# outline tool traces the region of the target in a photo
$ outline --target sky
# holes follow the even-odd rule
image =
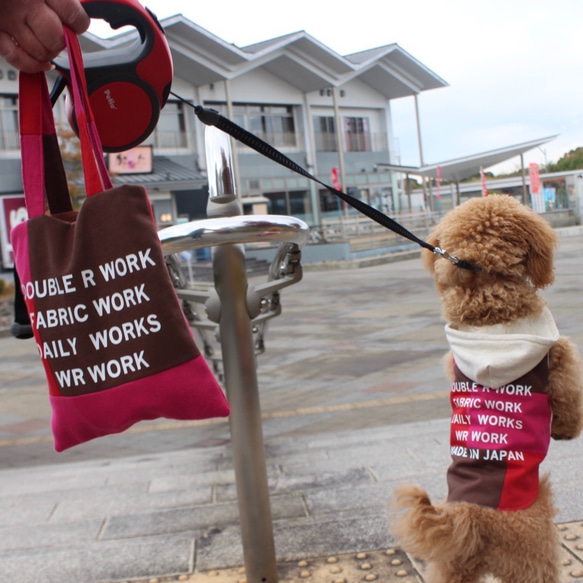
[[[380,2],[376,0],[336,3],[308,0],[297,0],[287,3],[264,0],[216,0],[204,3],[187,0],[142,0],[160,19],[180,13],[225,41],[241,47],[278,36],[303,30],[342,56],[395,42],[448,83],[448,87],[420,93],[419,98],[423,156],[426,165],[558,134],[556,139],[524,155],[525,163],[557,161],[565,152],[583,145],[583,0],[406,0]],[[420,158],[416,132],[413,97],[392,101],[393,125],[401,164],[418,166]],[[495,173],[520,168],[519,157],[494,168]],[[104,36],[103,31],[95,27],[91,31]]]

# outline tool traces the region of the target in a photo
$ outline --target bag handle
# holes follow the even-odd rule
[[[56,135],[55,126],[45,73],[28,74],[21,72],[19,76],[19,119],[22,160],[22,178],[27,209],[30,219],[45,214],[45,188],[51,214],[72,209]],[[100,140],[90,108],[82,61],[82,56],[77,36],[65,26],[65,33],[71,66],[71,92],[75,107],[77,122],[79,128],[86,193],[90,196],[112,187],[110,178],[106,169]]]
[[[78,37],[71,29],[65,26],[64,31],[71,69],[70,72],[71,76],[70,83],[77,123],[79,130],[87,195],[89,196],[113,187],[105,165],[103,149],[90,104],[83,63],[83,58]],[[83,148],[83,144],[91,146]]]
[[[19,76],[19,126],[21,151],[22,179],[27,211],[30,219],[45,213],[45,171],[44,158],[44,136],[49,136],[55,134],[52,111],[50,123],[45,111],[43,92],[48,90],[43,74],[29,74],[21,72]]]

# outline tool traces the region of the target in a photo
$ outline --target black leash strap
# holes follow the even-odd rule
[[[220,114],[215,110],[195,105],[172,91],[171,94],[193,109],[199,120],[206,125],[214,126],[266,157],[290,170],[319,184],[372,220],[395,233],[448,260],[454,265],[460,268],[473,271],[479,271],[479,267],[472,263],[452,256],[445,250],[434,246],[419,238],[397,222],[378,210],[363,201],[332,187],[317,178],[272,146]],[[15,321],[11,330],[14,337],[23,339],[32,337],[32,330],[27,312],[25,308],[22,293],[15,269]]]
[[[478,267],[469,262],[452,256],[446,251],[434,246],[419,238],[397,222],[383,213],[363,201],[333,187],[321,181],[271,145],[220,114],[215,110],[194,105],[176,94],[172,94],[193,108],[199,120],[206,125],[214,126],[223,131],[235,139],[266,157],[290,170],[319,184],[334,194],[360,212],[382,226],[434,253],[448,260],[459,268],[476,271]]]

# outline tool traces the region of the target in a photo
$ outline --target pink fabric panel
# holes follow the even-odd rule
[[[228,416],[230,411],[228,403],[221,391],[208,390],[204,387],[215,388],[215,379],[201,354],[195,359],[164,372],[106,390],[75,397],[65,397],[49,396],[53,411],[52,426],[55,441],[54,446],[56,451],[61,451],[92,439],[110,434],[123,432],[140,420],[161,418],[180,419],[198,419]]]

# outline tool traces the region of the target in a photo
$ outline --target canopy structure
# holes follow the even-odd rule
[[[377,166],[408,174],[432,178],[437,178],[438,168],[441,167],[441,180],[457,183],[479,173],[481,168],[485,169],[515,157],[555,139],[557,135],[543,138],[459,158],[421,167],[407,166],[400,166],[377,162]]]

